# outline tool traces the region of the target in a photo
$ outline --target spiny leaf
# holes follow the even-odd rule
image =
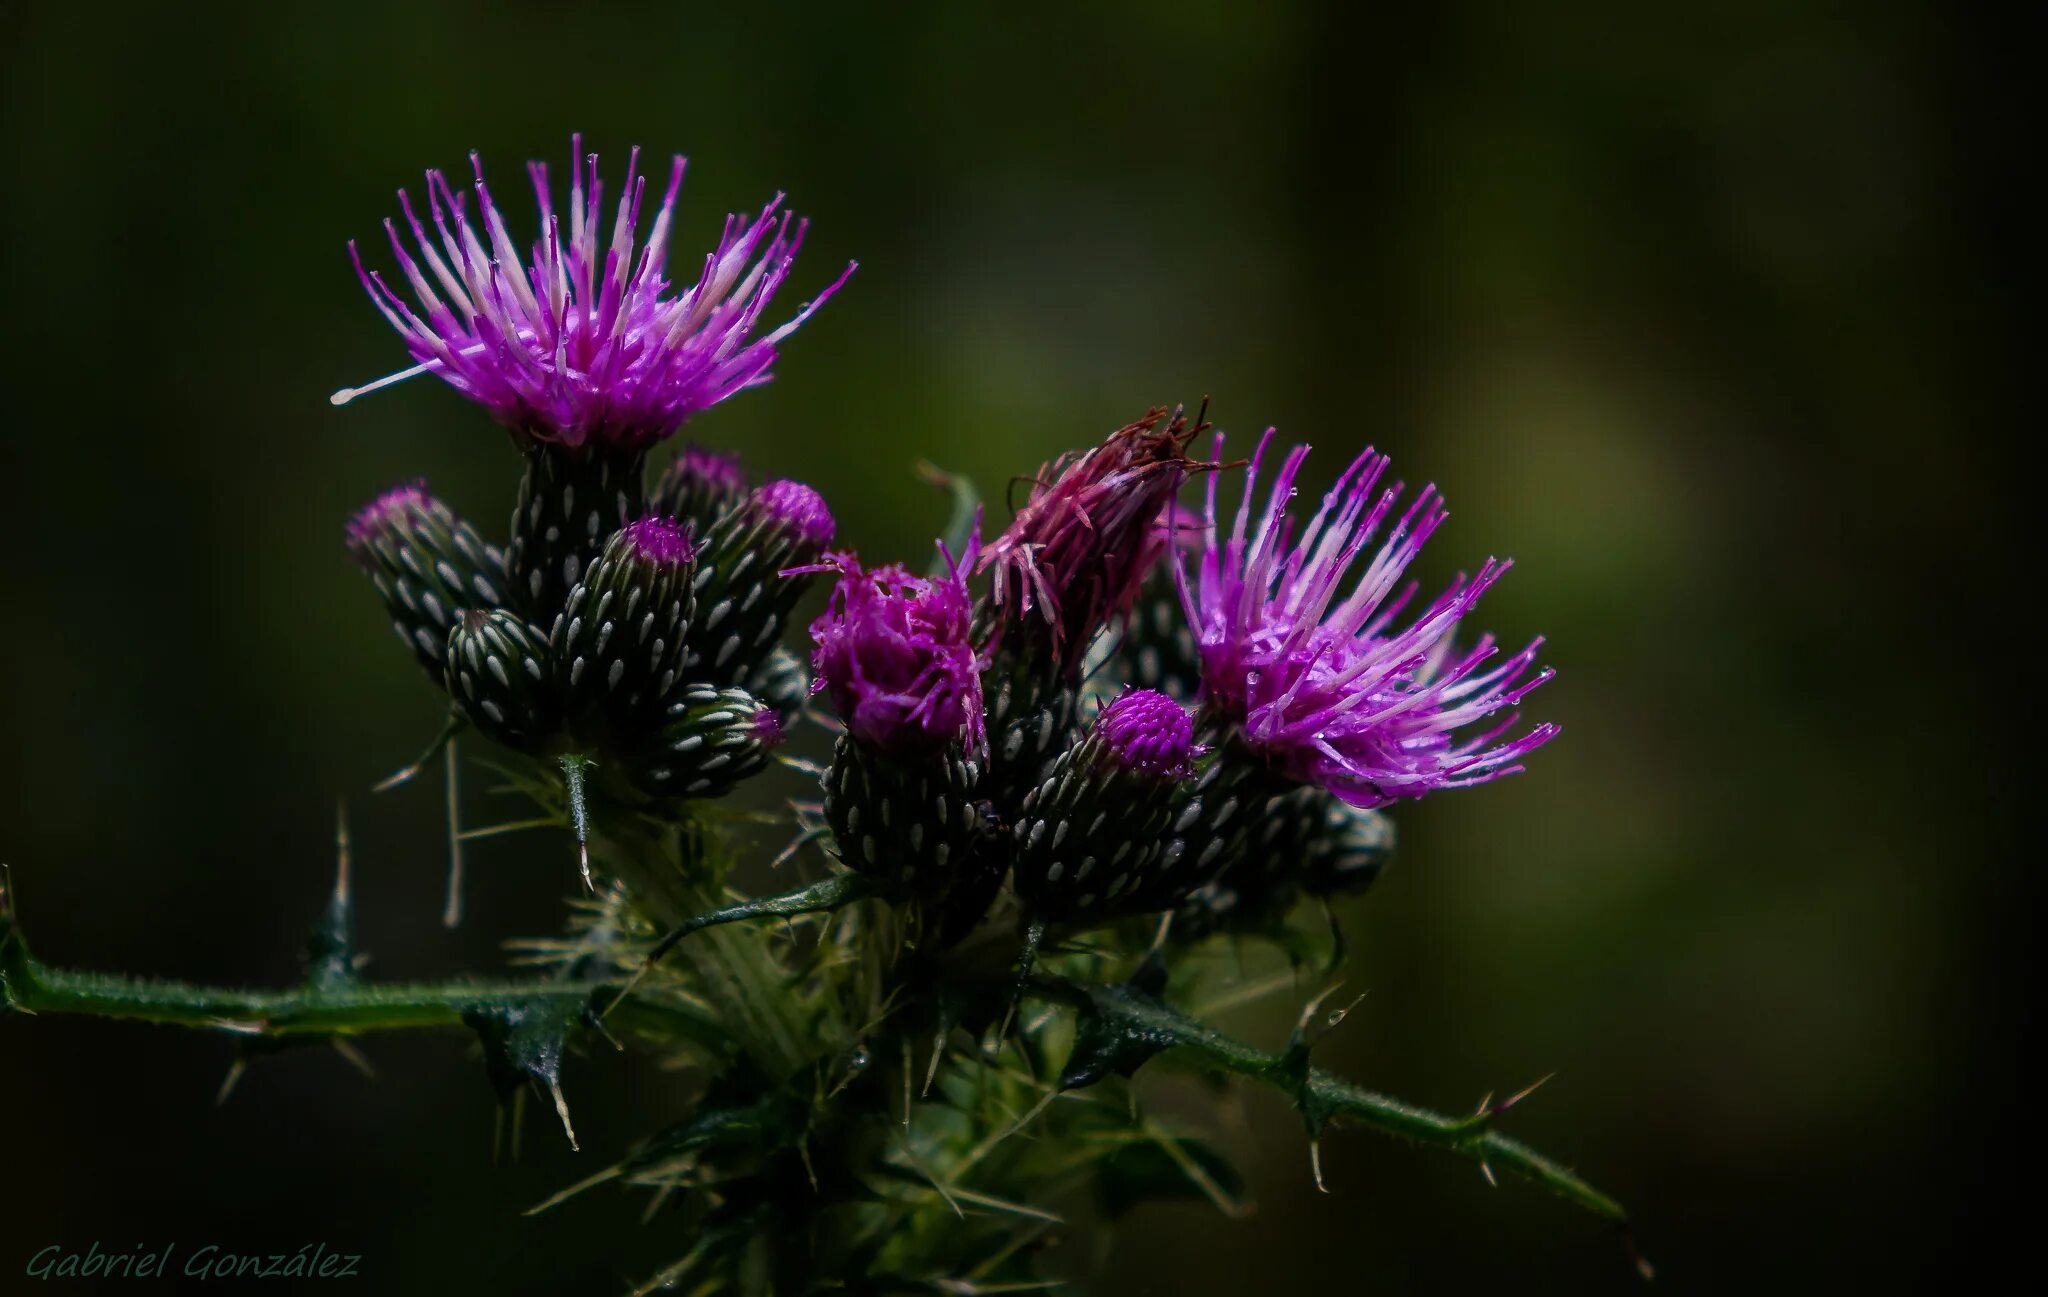
[[[1179,1042],[1173,1032],[1147,1016],[1104,1011],[1091,1004],[1079,1010],[1074,1047],[1058,1081],[1062,1090],[1079,1089],[1094,1085],[1112,1073],[1128,1077],[1157,1054]],[[1139,986],[1128,983],[1119,986],[1099,988],[1106,1002],[1125,1003],[1147,1002],[1158,1007],[1159,1001]]]

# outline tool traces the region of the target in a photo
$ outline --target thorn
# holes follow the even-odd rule
[[[238,1056],[231,1065],[216,1093],[214,1102],[216,1107],[224,1106],[247,1069],[247,1060]]]
[[[1625,1224],[1620,1227],[1621,1239],[1625,1250],[1631,1259],[1638,1274],[1643,1281],[1648,1282],[1654,1281],[1656,1273],[1654,1266],[1637,1246],[1632,1228]]]
[[[1320,1138],[1310,1140],[1310,1155],[1313,1179],[1318,1192],[1325,1194],[1330,1192],[1324,1180],[1320,1148]]]
[[[564,1095],[557,1081],[550,1081],[549,1087],[557,1114],[573,1151],[580,1151]]]
[[[645,959],[626,984],[597,1017],[597,1022],[601,1026],[610,1013],[631,996],[640,983],[656,965],[659,956],[653,955]]]
[[[351,841],[345,802],[337,798],[336,809],[336,828],[335,837],[337,857],[336,879],[333,892],[333,899],[336,904],[345,906],[349,902],[352,859]]]
[[[445,778],[448,845],[447,895],[442,918],[444,927],[452,929],[460,924],[462,916],[463,855],[459,810],[459,768],[456,742],[451,735],[445,741],[446,774]]]
[[[1164,948],[1169,933],[1173,915],[1173,911],[1168,911],[1162,915],[1152,942],[1146,953],[1148,958]]]
[[[928,1096],[937,1074],[944,1053],[946,1041],[949,1033],[943,1026],[934,1038],[931,1057],[926,1072],[920,1097]]]
[[[1333,983],[1316,996],[1304,1006],[1298,1018],[1296,1032],[1305,1038],[1308,1028],[1325,1001],[1341,987],[1342,983]],[[1330,1025],[1334,1026],[1351,1006],[1347,1006],[1346,1010],[1340,1012]]]
[[[1341,1024],[1352,1011],[1365,999],[1369,992],[1362,992],[1343,1007],[1330,1013],[1326,1020],[1328,1029],[1333,1029]]]
[[[371,790],[373,794],[383,793],[409,782],[417,776],[468,723],[459,712],[451,712],[442,729],[431,743],[412,763],[373,785]]]
[[[1506,1099],[1489,1107],[1486,1101],[1482,1099],[1481,1110],[1487,1118],[1495,1118],[1506,1112],[1535,1092],[1555,1077],[1557,1073],[1553,1072],[1542,1077]]]
[[[366,1079],[376,1081],[378,1076],[372,1064],[352,1043],[341,1037],[333,1037],[330,1042],[337,1053],[353,1066]]]
[[[914,1052],[909,1038],[906,1034],[901,1040],[903,1087],[903,1125],[906,1131],[911,1127],[913,1107],[912,1080],[914,1061]]]
[[[1490,1187],[1499,1188],[1499,1183],[1489,1162],[1481,1159],[1479,1166],[1482,1175]]]
[[[591,875],[588,842],[589,834],[586,789],[586,772],[591,760],[579,754],[567,754],[558,759],[567,796],[570,821],[578,846],[579,868],[587,890],[594,893],[596,889]]]

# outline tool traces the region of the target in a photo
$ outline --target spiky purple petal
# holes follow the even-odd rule
[[[813,623],[815,689],[827,692],[852,735],[884,751],[934,750],[959,738],[970,751],[981,751],[986,741],[980,677],[981,663],[971,641],[972,604],[963,575],[977,555],[972,545],[957,565],[949,554],[947,575],[922,579],[896,563],[866,571],[852,553],[829,554],[821,567],[839,574],[827,608]]]
[[[479,232],[466,201],[438,170],[426,173],[431,234],[406,192],[398,194],[416,258],[394,222],[385,222],[394,260],[412,295],[411,305],[379,272],[366,268],[353,240],[349,252],[366,292],[418,362],[413,369],[334,396],[336,403],[417,373],[431,372],[485,407],[502,423],[530,440],[576,446],[592,441],[640,449],[667,436],[692,415],[770,377],[779,344],[846,281],[848,269],[784,325],[756,336],[761,316],[789,273],[807,228],[772,199],[754,219],[729,215],[717,249],[706,256],[693,282],[678,292],[666,277],[670,226],[686,163],[677,155],[645,245],[635,248],[646,184],[634,149],[607,246],[600,247],[603,193],[593,155],[583,160],[580,136],[574,138],[568,231],[562,230],[544,163],[528,164],[540,216],[540,234],[523,260],[471,154]]]
[[[1227,533],[1221,527],[1213,478],[1204,513],[1204,543],[1192,584],[1180,565],[1181,596],[1198,645],[1206,701],[1241,724],[1244,741],[1297,779],[1322,786],[1352,805],[1368,807],[1486,781],[1521,769],[1519,760],[1558,733],[1555,724],[1540,724],[1514,737],[1513,707],[1553,673],[1532,671],[1541,639],[1503,660],[1491,635],[1460,652],[1454,646],[1454,631],[1510,563],[1489,559],[1473,577],[1460,576],[1401,627],[1395,626],[1416,590],[1402,575],[1447,514],[1433,485],[1396,513],[1402,486],[1378,487],[1389,461],[1369,449],[1355,459],[1299,532],[1288,506],[1308,447],[1298,445],[1287,454],[1256,522],[1251,517],[1258,475],[1274,433],[1268,429],[1252,461],[1238,509]],[[1504,720],[1466,732],[1505,711]]]
[[[979,568],[992,571],[992,600],[1006,622],[1014,625],[1036,612],[1049,628],[1051,647],[1067,667],[1076,667],[1098,631],[1130,607],[1145,576],[1154,568],[1166,548],[1161,518],[1195,464],[1185,455],[1185,444],[1204,426],[1159,406],[1089,450],[1063,455],[1042,469],[1026,503],[984,553]]]

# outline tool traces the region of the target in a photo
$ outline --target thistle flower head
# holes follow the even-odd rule
[[[884,751],[932,750],[962,738],[971,752],[986,745],[979,658],[971,642],[971,603],[963,573],[977,555],[973,543],[960,563],[947,556],[948,574],[927,580],[894,563],[868,571],[851,552],[830,554],[820,568],[838,573],[827,609],[813,624],[815,690],[826,691],[853,736]]]
[[[1490,723],[1553,674],[1547,669],[1530,674],[1541,639],[1505,659],[1489,634],[1462,651],[1453,646],[1456,627],[1510,564],[1490,559],[1471,578],[1461,575],[1401,627],[1396,625],[1416,591],[1413,582],[1397,590],[1404,572],[1447,515],[1433,485],[1396,513],[1402,486],[1378,487],[1389,461],[1369,449],[1352,462],[1306,525],[1298,530],[1289,506],[1307,446],[1288,452],[1254,525],[1251,502],[1273,434],[1269,429],[1252,461],[1239,507],[1227,533],[1219,524],[1216,483],[1210,482],[1195,580],[1190,584],[1183,561],[1179,576],[1183,603],[1198,645],[1205,701],[1239,723],[1246,744],[1301,782],[1320,785],[1353,806],[1372,807],[1441,789],[1475,784],[1520,770],[1519,760],[1555,735],[1557,726],[1543,723],[1511,738],[1518,718]]]
[[[1122,694],[1103,709],[1096,721],[1097,732],[1112,759],[1120,766],[1163,777],[1180,778],[1190,773],[1192,756],[1197,755],[1191,718],[1185,709],[1165,693],[1148,689],[1133,689]]]
[[[631,559],[659,566],[675,566],[692,562],[696,556],[697,546],[688,528],[671,518],[650,516],[628,524],[619,533],[619,543],[624,554]]]
[[[1165,550],[1165,532],[1158,524],[1193,466],[1184,448],[1202,425],[1160,406],[1087,451],[1063,455],[1042,469],[1028,501],[981,557],[980,569],[993,571],[992,597],[1001,616],[1021,620],[1036,611],[1048,626],[1055,653],[1075,667],[1099,629],[1129,608],[1141,583]]]
[[[606,244],[604,207],[595,154],[585,159],[575,136],[566,230],[556,210],[545,164],[529,163],[541,229],[523,259],[473,157],[475,212],[440,171],[427,172],[427,223],[404,190],[398,197],[416,256],[391,220],[385,221],[394,259],[413,296],[411,304],[349,246],[363,287],[417,362],[412,368],[333,397],[336,404],[419,373],[433,372],[529,441],[578,446],[590,442],[640,449],[669,435],[690,416],[770,377],[779,344],[843,283],[852,266],[784,325],[756,334],[762,315],[789,273],[807,228],[772,199],[756,217],[728,216],[721,239],[686,288],[666,278],[672,217],[685,163],[678,155],[645,243],[636,247],[646,184],[634,149]]]
[[[835,533],[836,523],[823,497],[811,487],[795,480],[779,479],[764,484],[750,495],[748,505],[764,523],[788,533],[806,546],[817,549],[829,543]]]

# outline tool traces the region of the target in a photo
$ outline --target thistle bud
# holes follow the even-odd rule
[[[795,723],[808,700],[812,687],[811,671],[800,658],[779,645],[759,663],[747,678],[745,688],[773,708],[785,728]]]
[[[592,442],[575,446],[535,441],[525,447],[526,465],[512,519],[506,566],[513,604],[535,625],[550,626],[574,588],[617,530],[647,511],[643,478],[645,447]]]
[[[900,895],[933,896],[943,892],[966,874],[974,849],[989,828],[985,805],[975,797],[979,769],[957,744],[940,753],[918,754],[905,759],[889,756],[849,735],[842,735],[823,781],[825,817],[845,866]]]
[[[847,866],[893,889],[926,896],[943,890],[969,870],[972,849],[984,834],[985,817],[977,790],[985,735],[978,658],[970,640],[971,605],[960,566],[949,561],[945,577],[921,578],[894,564],[867,571],[851,554],[832,554],[821,567],[838,573],[829,604],[811,627],[817,681],[847,726],[824,780],[826,818]]]
[[[763,768],[783,737],[783,727],[774,709],[743,689],[690,686],[668,707],[660,730],[635,754],[631,778],[653,796],[718,797]]]
[[[345,529],[347,549],[372,580],[390,615],[395,632],[437,681],[442,679],[448,635],[465,609],[495,607],[503,602],[504,556],[441,502],[425,492],[422,484],[414,483],[392,489],[359,511]]]
[[[1043,669],[1045,665],[1007,654],[990,666],[984,686],[988,700],[989,766],[986,781],[990,797],[1007,810],[1043,779],[1051,761],[1074,743],[1080,704],[1079,691]]]
[[[1243,745],[1233,731],[1200,763],[1196,777],[1175,787],[1173,811],[1157,866],[1123,901],[1126,912],[1146,912],[1179,908],[1187,899],[1243,862],[1260,822],[1260,811],[1272,800],[1295,786]]]
[[[802,483],[779,479],[756,489],[712,524],[704,538],[695,584],[697,602],[687,638],[690,644],[688,674],[692,680],[726,685],[744,677],[775,644],[791,611],[811,582],[809,573],[786,571],[816,563],[835,532],[834,520],[821,495]]]
[[[715,521],[747,494],[746,476],[739,456],[690,444],[684,446],[663,474],[648,501],[652,511],[692,524],[695,533],[704,536]]]
[[[448,638],[445,686],[465,716],[482,733],[514,749],[534,752],[560,729],[560,715],[550,678],[548,643],[536,629],[514,614],[501,610],[464,612]]]
[[[1314,896],[1355,895],[1368,890],[1390,862],[1397,841],[1394,821],[1382,811],[1357,807],[1325,794],[1321,802],[1320,831],[1315,833],[1304,856],[1306,864],[1301,877],[1303,890]]]
[[[1065,683],[1076,684],[1084,657],[1097,634],[1130,608],[1146,576],[1156,568],[1167,544],[1162,519],[1195,464],[1185,453],[1186,444],[1206,426],[1199,415],[1193,423],[1161,406],[1089,450],[1064,455],[1042,469],[1027,502],[981,557],[980,568],[992,572],[991,610],[1001,654],[1047,663]]]
[[[1127,621],[1116,659],[1129,683],[1141,688],[1156,689],[1182,702],[1193,702],[1200,685],[1200,662],[1197,648],[1169,568],[1163,565],[1147,579]]]
[[[1179,785],[1192,776],[1195,748],[1190,717],[1180,705],[1158,691],[1136,690],[1120,696],[1100,713],[1089,735],[1057,758],[1044,781],[1026,794],[1013,829],[1015,881],[1020,895],[1036,917],[1057,919],[1115,911],[1152,871],[1165,846]]]
[[[1395,838],[1394,822],[1382,812],[1354,807],[1311,785],[1272,798],[1257,816],[1244,852],[1221,876],[1191,895],[1176,925],[1176,934],[1195,939],[1217,929],[1255,929],[1282,920],[1303,893],[1314,896],[1357,894],[1369,889],[1391,856]]]
[[[596,737],[643,731],[656,723],[658,707],[678,689],[684,656],[684,635],[692,607],[696,549],[687,531],[670,519],[644,518],[617,531],[571,593],[549,636],[557,689],[575,726],[602,731]]]

